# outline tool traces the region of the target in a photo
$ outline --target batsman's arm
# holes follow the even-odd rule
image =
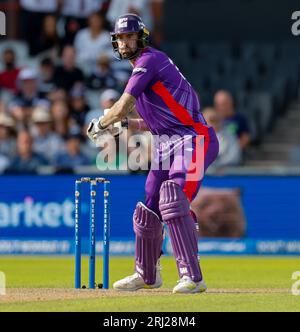
[[[136,100],[133,96],[125,92],[121,97],[111,108],[109,112],[105,115],[104,115],[99,124],[100,129],[104,129],[110,125],[120,121],[124,118],[135,108],[135,104]]]
[[[127,120],[128,124],[128,128],[133,130],[142,131],[149,131],[149,129],[147,125],[144,121],[143,119],[129,119]]]

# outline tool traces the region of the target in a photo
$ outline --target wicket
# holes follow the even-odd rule
[[[97,204],[101,204],[97,199],[97,187],[98,183],[103,184],[103,208],[104,212],[103,217],[103,289],[109,289],[109,245],[110,233],[109,194],[109,187],[110,181],[104,178],[95,178],[83,177],[75,181],[75,288],[81,288],[81,263],[82,245],[81,241],[82,237],[82,220],[81,216],[82,194],[82,184],[86,183],[90,184],[90,196],[89,239],[89,281],[88,285],[89,289],[95,289],[95,272],[96,250],[96,232],[97,210]]]

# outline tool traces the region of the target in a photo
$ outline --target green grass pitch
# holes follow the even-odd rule
[[[5,296],[0,296],[0,311],[95,311],[118,312],[154,311],[158,312],[171,311],[187,312],[214,311],[300,311],[300,296],[292,295],[291,288],[295,280],[291,279],[293,271],[300,271],[300,257],[217,257],[205,256],[201,258],[201,265],[208,288],[207,292],[202,294],[186,295],[172,294],[172,290],[178,279],[174,258],[170,257],[162,257],[162,272],[164,283],[162,288],[158,290],[144,290],[136,292],[117,292],[113,290],[73,290],[73,274],[74,264],[73,257],[23,257],[0,256],[0,271],[4,272],[6,276],[7,291]],[[119,279],[133,272],[133,257],[112,257],[110,261],[110,284]],[[87,283],[87,257],[83,261],[83,283]],[[97,281],[101,281],[101,268],[99,260],[96,268],[98,272]]]

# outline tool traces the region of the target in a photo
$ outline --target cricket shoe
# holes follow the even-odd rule
[[[141,289],[153,289],[161,287],[162,283],[162,279],[160,271],[160,268],[157,268],[156,273],[156,279],[155,283],[151,285],[147,285],[144,281],[143,279],[137,272],[132,275],[125,277],[125,278],[115,282],[112,287],[116,290],[123,291],[135,291]]]
[[[173,293],[191,294],[196,293],[201,293],[206,291],[207,287],[204,281],[205,280],[198,281],[200,282],[195,282],[188,276],[184,276],[178,281],[178,285],[176,285],[173,289]]]

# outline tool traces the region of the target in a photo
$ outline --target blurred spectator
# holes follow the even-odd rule
[[[58,101],[66,101],[68,98],[67,92],[63,89],[57,89],[55,84],[54,82],[55,88],[55,89],[50,92],[47,96],[47,97],[52,104]]]
[[[52,52],[54,56],[58,54],[60,45],[60,40],[57,31],[57,21],[56,16],[52,15],[48,15],[44,17],[44,18],[41,26],[39,30],[41,30],[34,40],[31,50],[31,55],[36,55],[41,53],[48,52],[48,53]]]
[[[243,151],[250,143],[250,132],[248,123],[245,117],[241,114],[236,112],[234,108],[234,101],[232,96],[229,92],[220,90],[216,93],[214,97],[214,106],[216,111],[221,118],[227,128],[234,134],[239,138],[240,146]]]
[[[105,114],[103,113],[104,109],[106,109],[111,108],[114,104],[120,97],[120,93],[118,91],[111,89],[107,89],[100,95],[99,104],[99,109],[95,109],[90,111],[86,114],[85,121],[85,125],[86,129],[91,120],[95,118],[99,118],[101,116]]]
[[[14,125],[15,127],[14,119],[4,113],[0,113],[0,154],[9,157],[13,156],[15,153],[16,147]]]
[[[52,128],[52,124],[53,120],[50,112],[40,107],[36,107],[33,112],[32,119],[34,126],[32,132],[33,137],[34,141],[34,146],[33,144],[34,151],[42,155],[50,162],[53,160],[54,156],[58,154],[61,150],[63,145],[63,141],[61,137],[57,133],[53,132]]]
[[[26,173],[33,174],[37,172],[38,168],[41,166],[47,165],[47,161],[44,157],[34,152],[33,151],[33,139],[31,135],[28,131],[19,131],[17,139],[17,154],[12,160],[9,166],[6,171],[8,173],[22,173],[22,174]]]
[[[74,126],[78,126],[79,128],[83,127],[85,120],[86,115],[89,110],[89,108],[86,102],[85,95],[85,91],[84,87],[80,84],[74,86],[70,93],[70,116]]]
[[[21,21],[20,30],[22,38],[23,39],[28,42],[29,45],[30,55],[34,55],[35,45],[42,27],[45,16],[49,14],[53,14],[57,11],[58,5],[58,0],[20,0],[21,10]]]
[[[207,123],[215,129],[219,142],[219,153],[217,158],[211,166],[212,169],[217,169],[221,167],[232,166],[238,166],[241,162],[241,149],[237,137],[230,131],[229,131],[227,127],[222,125],[221,119],[218,113],[212,108],[207,108],[203,110],[203,114]]]
[[[117,80],[118,84],[118,88],[120,91],[124,90],[125,87],[132,72],[132,67],[129,61],[112,61],[111,64],[112,70],[114,71],[114,75]]]
[[[55,158],[55,166],[59,168],[67,168],[67,169],[79,166],[89,165],[90,164],[89,160],[81,150],[82,135],[77,133],[75,134],[69,134],[66,138],[65,147],[65,151],[61,153],[58,154]]]
[[[87,130],[88,126],[92,119],[97,118],[105,114],[103,114],[104,109],[112,107],[115,102],[120,98],[120,94],[118,91],[111,89],[107,89],[101,94],[99,102],[99,107],[98,109],[94,109],[90,111],[86,114],[85,121],[83,129],[83,133],[85,134]],[[84,146],[84,150],[91,160],[95,161],[96,156],[99,152],[99,148],[95,146],[95,145],[91,140],[87,140]]]
[[[104,91],[103,91],[100,97],[100,104],[103,109],[107,109],[112,107],[117,100],[121,97],[121,94],[117,91],[113,89],[108,89]]]
[[[15,54],[14,50],[10,49],[6,49],[3,53],[3,59],[4,69],[0,74],[0,87],[8,90],[14,93],[18,92],[17,83],[16,85],[18,74],[19,76],[20,69],[16,67],[15,63],[16,59],[15,58]]]
[[[8,167],[10,162],[9,163],[9,159],[6,155],[2,155],[0,152],[0,173],[1,175],[4,171],[5,172]]]
[[[103,0],[62,0],[61,13],[63,15],[65,23],[65,29],[64,44],[73,44],[76,33],[81,29],[87,27],[87,19],[91,13],[96,11],[101,10],[102,6],[105,1]]]
[[[20,93],[11,101],[9,105],[9,110],[17,122],[18,120],[20,127],[27,126],[31,119],[32,112],[32,108],[37,106],[41,106],[48,107],[50,102],[45,99],[41,98],[41,95],[38,90],[37,72],[30,68],[25,68],[20,71],[18,78],[18,82],[20,89]]]
[[[142,19],[148,29],[151,30],[152,28],[151,2],[152,0],[111,0],[109,8],[107,14],[107,18],[113,27],[116,20],[119,16],[127,13],[131,13],[139,15]]]
[[[95,66],[98,56],[104,54],[112,58],[113,56],[110,33],[104,30],[104,18],[100,12],[94,12],[89,16],[88,21],[88,28],[83,29],[78,32],[75,38],[74,42],[74,46],[76,50],[77,61],[84,66],[87,66],[91,68]]]
[[[73,46],[68,45],[63,48],[62,55],[62,65],[56,67],[54,73],[54,81],[57,88],[62,89],[69,93],[73,87],[75,83],[82,82],[84,81],[84,76],[81,70],[75,66],[75,61],[76,55],[75,50]]]
[[[118,87],[118,82],[116,77],[115,76],[115,72],[111,66],[111,62],[110,58],[106,55],[102,55],[98,58],[97,65],[91,75],[87,78],[86,83],[87,87],[93,90],[108,89],[108,88],[115,89]]]
[[[63,100],[59,100],[54,102],[51,108],[51,115],[52,113],[54,131],[62,137],[66,136],[69,132],[69,109],[67,103]]]
[[[49,59],[48,57],[41,60],[39,68],[39,90],[42,96],[49,98],[51,94],[56,88],[54,81],[54,64],[50,57]]]

